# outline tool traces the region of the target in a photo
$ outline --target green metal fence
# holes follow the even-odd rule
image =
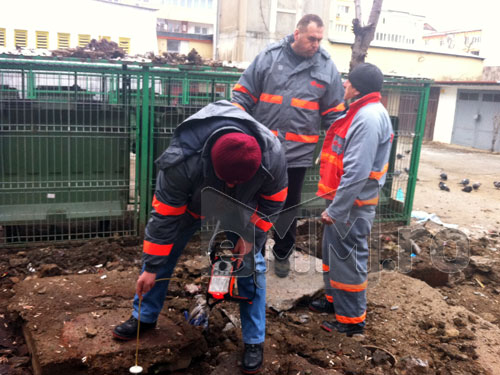
[[[161,67],[145,64],[33,58],[29,59],[0,55],[0,243],[17,243],[87,238],[106,236],[140,235],[149,215],[156,173],[154,161],[168,145],[175,127],[186,118],[210,102],[231,97],[231,90],[239,77],[239,72],[191,66]],[[384,188],[378,209],[378,219],[382,221],[409,221],[413,199],[430,82],[424,81],[390,80],[384,86],[384,102],[390,113],[396,130],[387,183]],[[314,215],[323,208],[323,200],[314,198],[317,186],[319,165],[315,165],[307,173],[303,194],[303,215]],[[318,156],[321,141],[315,150]]]

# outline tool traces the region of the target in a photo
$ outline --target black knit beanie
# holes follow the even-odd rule
[[[348,75],[348,79],[354,88],[360,92],[360,96],[363,96],[373,92],[378,92],[381,90],[384,78],[382,73],[378,67],[372,64],[368,63],[363,63],[356,66]]]

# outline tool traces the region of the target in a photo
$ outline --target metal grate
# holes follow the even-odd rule
[[[135,139],[136,123],[133,118],[135,110],[128,102],[109,102],[113,89],[137,78],[120,74],[97,72],[65,72],[61,71],[1,69],[0,74],[0,183],[0,224],[2,231],[0,241],[11,243],[89,238],[98,236],[137,235],[137,201],[136,197],[133,144]]]
[[[69,59],[58,61],[54,59],[8,57],[0,55],[0,242],[13,243],[75,239],[102,236],[140,235],[149,215],[156,173],[153,161],[168,147],[175,128],[185,119],[213,101],[230,98],[232,88],[239,78],[239,73],[215,68],[182,66],[164,67],[134,63],[89,62]],[[377,221],[409,221],[412,208],[430,81],[408,81],[394,79],[385,82],[383,100],[391,116],[395,132],[387,181],[381,193]],[[318,215],[324,207],[324,201],[315,195],[319,178],[319,163],[308,170],[303,190],[303,216]],[[316,151],[318,157],[324,136],[322,132]]]

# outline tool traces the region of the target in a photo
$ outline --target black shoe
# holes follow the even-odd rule
[[[363,334],[364,332],[364,327],[359,325],[360,324],[343,324],[336,321],[330,321],[332,322],[324,321],[323,322],[320,327],[329,332],[335,331],[346,334],[349,338],[356,334]]]
[[[257,373],[260,369],[262,365],[263,361],[263,344],[244,344],[244,349],[242,365],[242,372],[245,374],[253,374]]]
[[[284,259],[281,259],[275,258],[274,265],[275,274],[280,278],[284,278],[288,276],[290,269],[290,262],[288,258]]]
[[[115,327],[112,332],[113,336],[117,339],[126,341],[134,339],[137,337],[138,320],[132,316],[129,320]],[[151,323],[140,322],[140,334],[144,333],[151,330],[155,328],[157,322]]]
[[[321,299],[313,300],[309,305],[309,309],[314,312],[321,313],[334,313],[334,305],[333,303],[328,301],[325,297]]]

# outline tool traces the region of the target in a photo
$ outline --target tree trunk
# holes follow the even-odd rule
[[[371,42],[374,38],[376,28],[381,11],[383,0],[373,0],[373,3],[367,26],[362,26],[361,21],[361,11],[360,0],[355,0],[355,4],[356,18],[352,21],[353,25],[353,31],[355,35],[355,39],[351,48],[352,52],[349,72],[357,65],[364,62],[367,54],[367,51]]]

